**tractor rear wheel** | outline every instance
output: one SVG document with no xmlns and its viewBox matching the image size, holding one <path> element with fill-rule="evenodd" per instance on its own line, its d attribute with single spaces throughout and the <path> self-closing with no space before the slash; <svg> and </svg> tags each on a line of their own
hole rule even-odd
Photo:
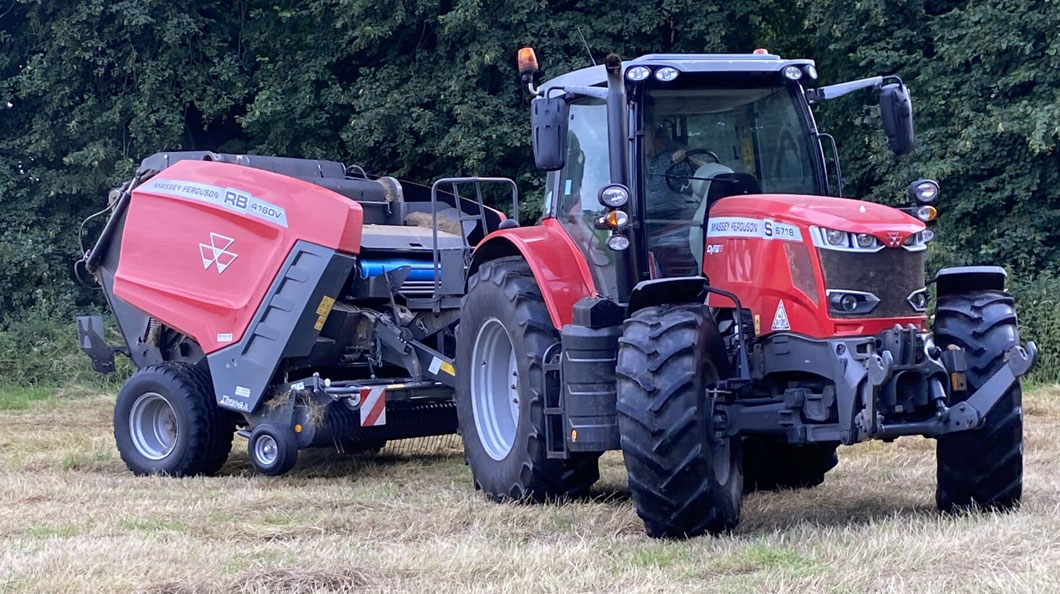
<svg viewBox="0 0 1060 594">
<path fill-rule="evenodd" d="M 752 436 L 743 439 L 743 468 L 745 492 L 811 488 L 820 485 L 824 480 L 825 474 L 837 465 L 838 459 L 836 452 L 838 443 L 814 443 L 802 445 L 792 445 L 782 440 L 760 436 Z"/>
<path fill-rule="evenodd" d="M 952 433 L 939 437 L 937 449 L 937 484 L 936 499 L 939 510 L 948 511 L 972 507 L 1002 510 L 1018 507 L 1022 492 L 1023 456 L 1022 389 L 1017 381 L 1001 398 L 986 416 L 985 423 L 978 429 Z M 1007 293 L 996 289 L 941 296 L 937 303 L 934 330 L 934 341 L 942 350 L 954 346 L 964 349 L 967 354 L 967 395 L 972 394 L 1006 363 L 1004 357 L 1007 350 L 1020 343 L 1014 299 Z"/>
<path fill-rule="evenodd" d="M 618 420 L 621 445 L 632 496 L 649 536 L 660 538 L 694 537 L 705 532 L 717 534 L 734 528 L 739 521 L 742 491 L 741 438 L 714 438 L 713 416 L 706 390 L 725 375 L 729 369 L 723 342 L 714 319 L 705 304 L 648 307 L 634 313 L 625 325 L 618 356 Z"/>
<path fill-rule="evenodd" d="M 459 429 L 476 487 L 496 500 L 542 500 L 586 495 L 590 487 L 598 478 L 598 453 L 574 454 L 567 460 L 547 458 L 545 438 L 543 358 L 547 349 L 559 340 L 538 286 L 528 265 L 519 257 L 487 261 L 470 277 L 457 332 L 457 365 L 459 381 L 456 396 Z"/>
<path fill-rule="evenodd" d="M 114 412 L 114 433 L 117 447 L 122 459 L 133 473 L 139 475 L 159 474 L 181 476 L 215 473 L 224 463 L 231 448 L 234 423 L 229 413 L 218 407 L 202 371 L 185 363 L 169 362 L 140 369 L 125 383 L 116 400 Z"/>
</svg>

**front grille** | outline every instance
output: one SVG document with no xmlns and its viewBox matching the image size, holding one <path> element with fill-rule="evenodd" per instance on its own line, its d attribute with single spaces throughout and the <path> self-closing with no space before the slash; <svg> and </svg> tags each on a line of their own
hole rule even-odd
<svg viewBox="0 0 1060 594">
<path fill-rule="evenodd" d="M 912 308 L 907 299 L 912 292 L 925 286 L 924 259 L 925 251 L 912 252 L 902 248 L 886 248 L 875 253 L 865 253 L 818 249 L 826 286 L 830 290 L 849 290 L 873 293 L 880 301 L 879 305 L 869 314 L 840 314 L 833 311 L 829 314 L 835 318 L 882 318 L 923 315 Z"/>
</svg>

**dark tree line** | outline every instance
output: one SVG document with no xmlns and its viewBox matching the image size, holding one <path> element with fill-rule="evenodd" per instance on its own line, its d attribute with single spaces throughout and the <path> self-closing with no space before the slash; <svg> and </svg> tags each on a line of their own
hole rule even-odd
<svg viewBox="0 0 1060 594">
<path fill-rule="evenodd" d="M 942 182 L 941 218 L 933 265 L 996 262 L 1006 265 L 1029 300 L 1036 334 L 1048 330 L 1060 248 L 1060 3 L 1054 0 L 822 0 L 702 2 L 689 0 L 549 2 L 319 0 L 300 2 L 210 1 L 179 3 L 156 0 L 0 0 L 0 329 L 32 310 L 62 315 L 99 301 L 74 283 L 69 268 L 78 251 L 77 225 L 83 217 L 105 205 L 107 190 L 127 179 L 141 158 L 159 150 L 202 149 L 336 159 L 424 183 L 444 174 L 502 174 L 518 180 L 529 212 L 536 209 L 542 176 L 533 169 L 529 148 L 527 98 L 518 83 L 513 56 L 521 44 L 535 45 L 547 77 L 589 64 L 579 31 L 598 60 L 610 50 L 627 57 L 652 52 L 747 52 L 760 46 L 785 56 L 814 58 L 824 83 L 880 74 L 898 74 L 912 87 L 920 146 L 912 155 L 898 158 L 887 151 L 872 97 L 859 95 L 821 107 L 817 123 L 839 140 L 849 195 L 897 203 L 911 180 L 929 176 Z"/>
</svg>

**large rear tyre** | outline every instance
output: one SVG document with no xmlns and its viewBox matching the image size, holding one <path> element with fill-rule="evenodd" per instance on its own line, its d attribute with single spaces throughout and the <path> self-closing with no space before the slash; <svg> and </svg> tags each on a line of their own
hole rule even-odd
<svg viewBox="0 0 1060 594">
<path fill-rule="evenodd" d="M 824 480 L 826 473 L 838 464 L 837 443 L 816 443 L 801 445 L 793 445 L 778 439 L 761 436 L 752 436 L 743 439 L 743 458 L 744 492 L 811 488 L 820 485 Z"/>
<path fill-rule="evenodd" d="M 484 263 L 470 279 L 457 332 L 457 366 L 459 382 L 456 397 L 459 429 L 476 487 L 496 500 L 542 500 L 586 495 L 590 487 L 598 478 L 598 454 L 573 454 L 568 460 L 548 459 L 546 453 L 543 391 L 544 387 L 543 358 L 546 350 L 559 340 L 538 286 L 527 264 L 520 258 L 504 258 Z"/>
<path fill-rule="evenodd" d="M 1004 510 L 1018 506 L 1022 493 L 1023 453 L 1022 396 L 1018 381 L 1001 398 L 987 415 L 983 426 L 979 429 L 948 434 L 938 438 L 936 502 L 940 510 L 947 511 L 976 507 L 985 509 Z M 934 329 L 935 344 L 943 349 L 955 346 L 966 350 L 968 362 L 966 395 L 973 393 L 1005 364 L 1004 353 L 1020 343 L 1014 300 L 1004 291 L 990 290 L 940 296 L 937 304 Z"/>
<path fill-rule="evenodd" d="M 143 368 L 130 377 L 118 394 L 114 411 L 114 435 L 121 458 L 133 473 L 139 475 L 163 474 L 173 476 L 185 476 L 214 473 L 223 465 L 231 446 L 233 423 L 228 413 L 216 405 L 212 390 L 204 382 L 202 373 L 186 363 L 164 363 Z"/>
<path fill-rule="evenodd" d="M 618 425 L 631 494 L 648 535 L 657 538 L 695 537 L 706 532 L 717 534 L 733 529 L 739 521 L 742 495 L 741 439 L 713 438 L 713 414 L 705 391 L 727 373 L 728 364 L 718 326 L 705 304 L 649 307 L 638 311 L 626 322 L 618 356 Z"/>
</svg>

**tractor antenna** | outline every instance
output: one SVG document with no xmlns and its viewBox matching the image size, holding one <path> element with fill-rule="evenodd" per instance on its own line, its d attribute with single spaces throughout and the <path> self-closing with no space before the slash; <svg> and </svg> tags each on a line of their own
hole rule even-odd
<svg viewBox="0 0 1060 594">
<path fill-rule="evenodd" d="M 593 66 L 597 65 L 589 47 L 580 29 L 580 26 L 576 26 L 576 30 L 589 56 Z"/>
</svg>

